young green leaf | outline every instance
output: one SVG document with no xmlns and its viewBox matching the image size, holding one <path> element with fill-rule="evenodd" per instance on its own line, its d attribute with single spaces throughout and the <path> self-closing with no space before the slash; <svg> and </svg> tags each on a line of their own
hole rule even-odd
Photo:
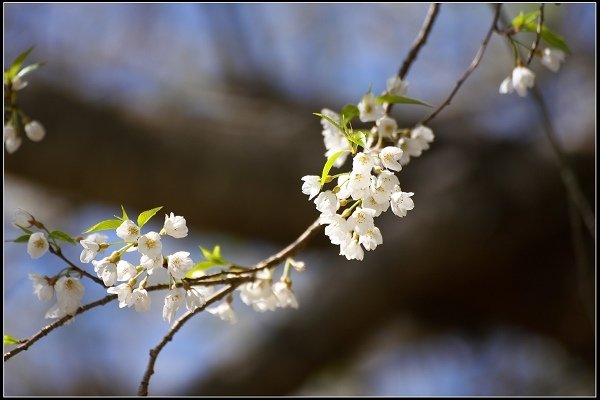
<svg viewBox="0 0 600 400">
<path fill-rule="evenodd" d="M 354 118 L 359 116 L 360 114 L 358 107 L 353 104 L 348 104 L 343 107 L 342 112 L 342 125 L 344 126 Z"/>
<path fill-rule="evenodd" d="M 160 206 L 143 212 L 138 215 L 137 221 L 138 225 L 140 228 L 144 226 L 157 212 L 163 208 L 163 206 Z"/>
<path fill-rule="evenodd" d="M 23 52 L 16 57 L 7 73 L 7 77 L 9 80 L 16 76 L 16 75 L 20 70 L 24 62 L 28 56 L 34 48 L 34 46 L 33 46 Z"/>
<path fill-rule="evenodd" d="M 366 147 L 366 136 L 362 131 L 358 130 L 359 131 L 355 131 L 351 134 L 347 135 L 347 139 L 358 146 L 362 147 Z"/>
<path fill-rule="evenodd" d="M 318 116 L 323 119 L 324 119 L 333 125 L 337 128 L 342 132 L 344 132 L 344 130 L 341 125 L 329 117 L 323 114 L 319 113 L 312 113 L 317 116 Z"/>
<path fill-rule="evenodd" d="M 521 11 L 518 16 L 515 17 L 512 21 L 511 25 L 518 31 L 519 31 L 528 23 L 530 23 L 534 21 L 538 18 L 540 14 L 539 10 L 536 10 L 529 13 L 525 14 Z"/>
<path fill-rule="evenodd" d="M 194 278 L 196 273 L 199 272 L 203 272 L 212 267 L 216 265 L 215 263 L 207 260 L 203 260 L 195 264 L 195 266 L 186 273 L 185 278 L 192 279 Z"/>
<path fill-rule="evenodd" d="M 4 334 L 4 345 L 11 345 L 20 344 L 22 341 L 10 335 L 6 334 Z"/>
<path fill-rule="evenodd" d="M 129 218 L 125 210 L 123 205 L 121 205 L 122 211 L 122 217 L 120 218 L 122 221 L 129 220 Z"/>
<path fill-rule="evenodd" d="M 29 229 L 19 225 L 16 225 L 17 227 L 27 234 L 31 235 L 34 232 L 30 230 Z"/>
<path fill-rule="evenodd" d="M 325 181 L 333 165 L 337 159 L 342 154 L 346 152 L 348 152 L 348 150 L 341 150 L 337 152 L 336 152 L 329 157 L 326 162 L 323 168 L 321 178 L 321 188 L 325 183 Z"/>
<path fill-rule="evenodd" d="M 376 98 L 379 103 L 394 103 L 411 104 L 424 105 L 422 106 L 432 107 L 432 105 L 420 100 L 408 97 L 402 96 L 387 95 L 383 95 Z"/>
<path fill-rule="evenodd" d="M 77 244 L 77 243 L 71 236 L 64 232 L 57 230 L 50 232 L 49 236 L 52 238 L 60 240 L 67 242 L 71 244 Z"/>
<path fill-rule="evenodd" d="M 13 240 L 13 242 L 17 243 L 21 243 L 28 242 L 29 238 L 31 235 L 32 234 L 27 234 L 25 235 L 19 236 L 19 237 Z"/>
<path fill-rule="evenodd" d="M 105 230 L 110 230 L 118 228 L 121 224 L 123 222 L 119 219 L 109 219 L 100 222 L 87 229 L 84 233 L 88 233 Z"/>
<path fill-rule="evenodd" d="M 202 253 L 206 261 L 210 261 L 211 263 L 221 265 L 225 265 L 229 264 L 227 261 L 222 258 L 221 253 L 220 247 L 219 245 L 215 245 L 212 252 L 206 249 L 201 246 L 199 246 Z"/>
<path fill-rule="evenodd" d="M 561 36 L 555 33 L 551 30 L 545 26 L 542 26 L 541 37 L 550 47 L 554 47 L 560 49 L 566 53 L 570 53 L 570 50 L 567 44 L 565 39 Z M 525 29 L 531 32 L 537 33 L 537 23 L 533 22 L 525 24 Z"/>
</svg>

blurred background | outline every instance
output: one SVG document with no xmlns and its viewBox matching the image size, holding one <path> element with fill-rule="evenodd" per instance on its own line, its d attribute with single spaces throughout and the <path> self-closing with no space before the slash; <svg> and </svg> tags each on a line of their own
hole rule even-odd
<svg viewBox="0 0 600 400">
<path fill-rule="evenodd" d="M 388 212 L 377 220 L 385 243 L 359 263 L 340 257 L 321 231 L 298 258 L 307 262 L 307 271 L 292 277 L 301 308 L 258 314 L 237 299 L 233 304 L 241 322 L 232 326 L 204 312 L 189 322 L 159 356 L 149 390 L 154 395 L 593 395 L 595 391 L 595 240 L 571 217 L 572 210 L 533 98 L 498 95 L 498 86 L 514 67 L 511 54 L 501 39 L 495 35 L 480 66 L 447 109 L 430 124 L 437 137 L 431 149 L 399 173 L 403 190 L 414 192 L 415 208 L 402 220 Z M 26 48 L 36 45 L 29 62 L 45 62 L 47 66 L 29 76 L 29 86 L 19 93 L 20 105 L 47 128 L 47 136 L 40 144 L 26 140 L 13 156 L 4 152 L 4 237 L 9 240 L 20 234 L 9 222 L 19 206 L 50 226 L 77 234 L 101 219 L 111 218 L 123 203 L 131 215 L 158 205 L 186 217 L 192 235 L 164 243 L 168 252 L 220 245 L 226 259 L 245 265 L 259 261 L 295 239 L 319 214 L 300 191 L 302 175 L 319 174 L 325 160 L 320 124 L 312 112 L 358 102 L 369 86 L 381 93 L 387 78 L 395 74 L 420 29 L 428 4 L 4 4 L 4 67 Z M 150 313 L 120 310 L 115 302 L 77 317 L 4 365 L 4 395 L 134 395 L 146 365 L 148 350 L 160 340 L 169 327 L 161 318 L 163 294 L 153 293 Z M 534 59 L 531 67 L 548 104 L 552 120 L 590 204 L 595 204 L 595 4 L 550 4 L 545 8 L 548 26 L 565 37 L 572 51 L 559 73 L 552 73 Z M 473 58 L 493 17 L 490 5 L 444 4 L 428 41 L 408 75 L 410 96 L 440 105 Z M 25 339 L 49 322 L 42 317 L 51 305 L 42 303 L 33 295 L 28 273 L 54 274 L 64 266 L 49 254 L 36 261 L 27 256 L 24 245 L 4 243 L 4 332 Z M 423 106 L 397 106 L 392 113 L 402 127 L 410 127 L 429 113 Z M 104 296 L 103 289 L 87 283 L 84 303 Z M 505 9 L 509 18 L 536 5 L 512 5 Z M 76 261 L 80 252 L 74 245 L 65 252 Z M 162 215 L 150 227 L 160 230 Z"/>
</svg>

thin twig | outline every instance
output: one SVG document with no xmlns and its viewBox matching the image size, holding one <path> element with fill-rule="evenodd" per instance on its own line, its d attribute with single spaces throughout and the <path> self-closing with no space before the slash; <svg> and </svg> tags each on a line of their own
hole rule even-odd
<svg viewBox="0 0 600 400">
<path fill-rule="evenodd" d="M 176 332 L 194 315 L 202 311 L 210 304 L 224 297 L 231 292 L 241 284 L 252 277 L 246 277 L 246 279 L 238 278 L 231 278 L 231 285 L 209 299 L 204 307 L 196 309 L 192 312 L 188 312 L 178 319 L 156 347 L 150 350 L 149 354 L 150 356 L 147 367 L 139 387 L 138 392 L 138 396 L 147 396 L 149 382 L 151 377 L 154 372 L 154 366 L 157 358 L 160 352 L 169 341 L 171 341 Z M 243 271 L 229 274 L 245 274 L 250 273 L 255 274 L 257 271 L 275 266 L 296 253 L 304 247 L 321 226 L 318 218 L 293 242 L 277 253 L 261 261 L 248 271 Z M 194 282 L 190 280 L 190 283 Z"/>
<path fill-rule="evenodd" d="M 79 274 L 87 277 L 103 287 L 105 286 L 102 280 L 96 277 L 84 270 L 79 267 L 65 257 L 60 248 L 54 249 L 51 245 L 49 248 L 50 253 L 54 254 L 68 264 L 71 268 L 79 273 Z"/>
<path fill-rule="evenodd" d="M 65 316 L 50 324 L 44 327 L 38 332 L 28 339 L 24 340 L 23 343 L 14 349 L 4 354 L 4 361 L 8 360 L 17 354 L 28 349 L 32 345 L 55 329 L 63 325 L 75 316 L 98 306 L 103 305 L 117 298 L 117 295 L 108 295 L 101 299 L 78 308 L 74 314 Z"/>
<path fill-rule="evenodd" d="M 564 185 L 571 200 L 577 208 L 580 215 L 591 237 L 595 239 L 595 216 L 580 186 L 576 176 L 569 164 L 566 153 L 559 142 L 551 120 L 547 105 L 540 91 L 535 86 L 530 90 L 539 110 L 546 136 L 558 161 L 561 174 L 560 175 Z"/>
<path fill-rule="evenodd" d="M 569 205 L 569 215 L 572 234 L 572 238 L 575 261 L 577 268 L 577 291 L 581 302 L 585 310 L 588 321 L 592 328 L 594 325 L 594 300 L 591 282 L 594 282 L 593 278 L 591 279 L 588 269 L 588 259 L 582 229 L 581 219 L 579 215 L 577 207 L 570 198 Z"/>
<path fill-rule="evenodd" d="M 427 14 L 420 31 L 405 59 L 397 75 L 402 79 L 404 79 L 408 72 L 412 64 L 416 59 L 421 49 L 426 43 L 428 37 L 438 14 L 440 5 L 439 3 L 432 3 L 429 8 Z"/>
<path fill-rule="evenodd" d="M 317 219 L 293 242 L 277 253 L 258 263 L 254 266 L 253 270 L 257 271 L 262 269 L 269 268 L 280 263 L 289 257 L 295 254 L 304 247 L 316 232 L 323 226 L 319 224 L 319 219 Z"/>
<path fill-rule="evenodd" d="M 235 285 L 232 285 L 222 290 L 208 299 L 204 305 L 195 309 L 194 311 L 189 311 L 182 315 L 171 327 L 168 332 L 157 345 L 149 351 L 149 357 L 148 364 L 139 387 L 138 392 L 138 396 L 147 396 L 149 383 L 154 371 L 154 367 L 157 357 L 168 342 L 172 340 L 174 336 L 179 330 L 191 317 L 200 312 L 213 303 L 223 298 L 234 290 L 239 284 Z"/>
<path fill-rule="evenodd" d="M 429 8 L 426 17 L 420 30 L 398 72 L 398 77 L 403 80 L 408 73 L 409 69 L 416 59 L 422 47 L 424 46 L 431 31 L 438 14 L 440 5 L 439 3 L 432 3 Z M 386 107 L 384 108 L 386 113 L 390 112 L 394 105 L 394 103 L 387 103 Z"/>
<path fill-rule="evenodd" d="M 477 68 L 483 56 L 488 45 L 488 43 L 496 27 L 497 22 L 500 16 L 501 4 L 495 4 L 495 14 L 491 25 L 475 57 L 470 65 L 461 78 L 457 82 L 455 87 L 447 98 L 431 115 L 420 123 L 424 125 L 428 123 L 436 117 L 446 106 L 450 105 L 451 101 L 462 85 L 476 68 Z"/>
<path fill-rule="evenodd" d="M 528 58 L 525 65 L 529 66 L 532 60 L 539 45 L 540 40 L 544 21 L 544 10 L 545 4 L 541 2 L 539 9 L 540 14 L 536 31 L 536 35 L 535 40 L 529 53 Z"/>
</svg>

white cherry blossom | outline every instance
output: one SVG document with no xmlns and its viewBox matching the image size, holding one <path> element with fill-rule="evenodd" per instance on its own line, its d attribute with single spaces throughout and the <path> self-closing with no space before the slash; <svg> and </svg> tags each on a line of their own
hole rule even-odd
<svg viewBox="0 0 600 400">
<path fill-rule="evenodd" d="M 182 238 L 188 236 L 188 229 L 186 225 L 186 221 L 184 217 L 180 216 L 176 216 L 171 211 L 170 215 L 165 215 L 165 220 L 163 228 L 160 233 L 165 233 L 170 236 L 174 238 Z"/>
<path fill-rule="evenodd" d="M 179 279 L 183 279 L 188 271 L 195 265 L 189 256 L 190 254 L 189 252 L 179 251 L 167 257 L 167 262 L 169 273 L 175 278 Z"/>
<path fill-rule="evenodd" d="M 33 273 L 28 274 L 30 280 L 32 280 L 34 294 L 42 301 L 50 301 L 54 294 L 54 286 L 50 284 L 48 277 Z"/>
<path fill-rule="evenodd" d="M 57 303 L 47 311 L 45 318 L 61 318 L 67 315 L 73 315 L 79 307 L 85 290 L 79 279 L 71 277 L 63 276 L 58 279 L 54 287 L 57 299 Z"/>
<path fill-rule="evenodd" d="M 512 76 L 512 82 L 514 89 L 518 94 L 519 96 L 524 97 L 526 96 L 528 88 L 533 88 L 535 80 L 535 75 L 532 71 L 525 67 L 521 66 L 518 66 L 513 69 Z"/>
<path fill-rule="evenodd" d="M 12 154 L 18 150 L 22 143 L 22 140 L 12 125 L 4 125 L 3 136 L 5 147 L 8 153 Z"/>
<path fill-rule="evenodd" d="M 129 220 L 125 220 L 116 230 L 117 236 L 127 243 L 135 243 L 140 236 L 140 229 L 133 221 Z"/>
<path fill-rule="evenodd" d="M 566 54 L 561 50 L 553 48 L 545 48 L 543 51 L 542 64 L 552 71 L 554 72 L 558 72 L 560 68 L 562 62 L 565 62 Z"/>
<path fill-rule="evenodd" d="M 137 312 L 145 312 L 150 310 L 151 302 L 150 297 L 147 292 L 144 288 L 137 288 L 132 291 L 130 300 L 131 302 L 130 307 L 132 304 Z"/>
<path fill-rule="evenodd" d="M 44 138 L 46 133 L 44 128 L 42 124 L 37 121 L 31 121 L 25 125 L 25 130 L 27 137 L 31 140 L 36 142 L 40 141 Z"/>
<path fill-rule="evenodd" d="M 388 116 L 384 116 L 376 121 L 377 131 L 380 136 L 384 138 L 391 139 L 396 131 L 397 129 L 397 124 L 396 120 Z"/>
<path fill-rule="evenodd" d="M 287 307 L 298 308 L 298 303 L 296 297 L 289 284 L 283 281 L 279 281 L 272 285 L 272 290 L 274 294 L 277 299 L 277 306 L 282 308 Z"/>
<path fill-rule="evenodd" d="M 402 156 L 403 151 L 399 148 L 395 146 L 388 146 L 383 148 L 379 154 L 382 163 L 385 168 L 395 171 L 399 171 L 403 168 L 399 161 Z"/>
<path fill-rule="evenodd" d="M 309 195 L 309 201 L 314 197 L 320 192 L 321 188 L 320 177 L 313 175 L 308 175 L 301 178 L 303 182 L 302 189 L 302 193 Z"/>
<path fill-rule="evenodd" d="M 408 82 L 401 79 L 399 76 L 395 75 L 390 78 L 386 81 L 386 85 L 387 93 L 394 96 L 403 96 L 407 93 L 408 89 Z"/>
<path fill-rule="evenodd" d="M 174 317 L 178 309 L 183 302 L 184 298 L 183 291 L 180 289 L 174 289 L 169 292 L 165 298 L 164 303 L 162 314 L 163 319 L 167 322 L 170 323 Z"/>
<path fill-rule="evenodd" d="M 146 255 L 149 257 L 154 258 L 162 254 L 162 245 L 160 236 L 158 233 L 151 231 L 146 234 L 139 237 L 138 242 L 138 250 L 141 254 Z"/>
<path fill-rule="evenodd" d="M 377 102 L 377 101 L 373 94 L 370 92 L 363 96 L 362 100 L 359 102 L 358 107 L 360 113 L 359 118 L 362 122 L 366 122 L 375 121 L 384 116 L 384 112 L 383 105 Z"/>
<path fill-rule="evenodd" d="M 49 244 L 44 232 L 36 232 L 31 234 L 28 241 L 27 247 L 27 251 L 33 260 L 39 258 L 47 252 L 49 248 Z"/>
<path fill-rule="evenodd" d="M 317 210 L 326 215 L 335 214 L 335 213 L 339 207 L 339 202 L 336 195 L 332 191 L 328 190 L 329 191 L 322 192 L 318 195 L 314 202 L 316 205 Z"/>
<path fill-rule="evenodd" d="M 205 310 L 212 314 L 218 316 L 221 320 L 230 322 L 231 324 L 235 324 L 237 321 L 237 317 L 234 311 L 229 302 L 225 301 L 215 307 L 209 308 Z"/>
<path fill-rule="evenodd" d="M 132 290 L 131 286 L 127 283 L 123 283 L 115 287 L 111 287 L 107 289 L 107 292 L 111 294 L 117 294 L 119 303 L 119 308 L 130 307 L 133 303 L 132 294 Z"/>
<path fill-rule="evenodd" d="M 414 209 L 414 203 L 411 197 L 415 194 L 411 192 L 403 192 L 398 188 L 391 196 L 391 207 L 394 214 L 400 217 L 405 217 L 408 211 Z"/>
<path fill-rule="evenodd" d="M 359 241 L 358 239 L 359 244 L 362 244 L 365 249 L 369 251 L 375 249 L 378 245 L 383 243 L 382 235 L 380 231 L 377 227 L 373 227 L 368 229 L 364 234 L 359 236 Z"/>
</svg>

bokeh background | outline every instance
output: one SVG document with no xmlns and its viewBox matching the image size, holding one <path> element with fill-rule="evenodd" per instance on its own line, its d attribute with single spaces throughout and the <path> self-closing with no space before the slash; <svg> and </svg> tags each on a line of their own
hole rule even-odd
<svg viewBox="0 0 600 400">
<path fill-rule="evenodd" d="M 570 208 L 555 157 L 543 132 L 534 99 L 498 95 L 498 86 L 514 65 L 505 43 L 495 35 L 481 65 L 447 109 L 430 124 L 437 137 L 431 149 L 399 173 L 403 189 L 415 192 L 416 208 L 402 221 L 388 212 L 377 220 L 385 242 L 362 262 L 346 261 L 320 233 L 300 256 L 308 270 L 293 277 L 301 309 L 258 314 L 237 300 L 234 305 L 240 320 L 234 327 L 203 312 L 186 325 L 160 355 L 149 393 L 156 395 L 589 395 L 595 394 L 595 239 L 570 220 Z M 118 212 L 121 203 L 133 214 L 159 205 L 186 217 L 192 235 L 165 245 L 173 251 L 220 244 L 226 259 L 250 266 L 295 239 L 318 215 L 300 189 L 302 175 L 319 173 L 324 162 L 319 120 L 310 113 L 358 101 L 370 85 L 378 93 L 397 70 L 421 26 L 428 4 L 11 4 L 4 3 L 4 67 L 29 46 L 36 45 L 29 61 L 46 63 L 19 95 L 23 109 L 46 126 L 47 136 L 40 144 L 26 140 L 13 156 L 4 152 L 4 239 L 19 235 L 9 221 L 16 207 L 23 207 L 50 227 L 75 233 Z M 152 311 L 142 314 L 110 304 L 80 316 L 4 365 L 5 395 L 135 395 L 150 349 L 169 328 L 161 318 L 162 295 L 154 292 Z M 548 102 L 552 120 L 589 202 L 595 205 L 595 14 L 595 4 L 547 5 L 546 23 L 565 37 L 572 51 L 560 72 L 552 73 L 534 59 L 536 82 Z M 473 58 L 493 16 L 489 5 L 444 4 L 429 40 L 408 75 L 409 95 L 439 105 Z M 48 322 L 42 318 L 50 304 L 42 304 L 33 295 L 27 273 L 53 274 L 63 266 L 50 255 L 31 261 L 22 245 L 4 243 L 4 333 L 26 338 Z M 401 126 L 409 127 L 428 114 L 427 108 L 405 105 L 392 111 Z M 85 303 L 103 296 L 102 289 L 87 283 Z M 512 5 L 505 9 L 511 18 L 520 10 L 532 10 L 536 5 Z M 77 260 L 79 250 L 73 247 L 66 254 Z M 160 229 L 161 216 L 151 227 Z"/>
</svg>

